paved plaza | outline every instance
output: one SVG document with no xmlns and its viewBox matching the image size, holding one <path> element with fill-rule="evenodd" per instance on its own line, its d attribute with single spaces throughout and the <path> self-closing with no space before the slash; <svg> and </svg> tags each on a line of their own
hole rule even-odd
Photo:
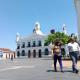
<svg viewBox="0 0 80 80">
<path fill-rule="evenodd" d="M 64 67 L 64 73 L 60 72 L 59 67 L 59 66 L 57 63 L 58 72 L 54 72 L 52 63 L 54 62 L 50 59 L 52 58 L 30 58 L 32 59 L 24 58 L 20 58 L 18 59 L 14 59 L 12 62 L 10 59 L 6 60 L 0 60 L 0 80 L 80 80 L 80 71 L 79 74 L 72 73 L 71 68 L 71 63 L 70 59 L 69 61 L 64 60 L 66 61 L 63 61 Z M 78 61 L 78 67 L 80 70 L 80 61 Z"/>
</svg>

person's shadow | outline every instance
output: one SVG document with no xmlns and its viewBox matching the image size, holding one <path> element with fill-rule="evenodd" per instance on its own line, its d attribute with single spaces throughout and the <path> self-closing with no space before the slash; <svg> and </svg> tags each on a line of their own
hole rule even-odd
<svg viewBox="0 0 80 80">
<path fill-rule="evenodd" d="M 72 72 L 72 70 L 63 70 L 63 74 L 65 72 Z M 46 72 L 56 72 L 53 70 L 46 70 Z M 58 70 L 57 72 L 62 72 Z"/>
</svg>

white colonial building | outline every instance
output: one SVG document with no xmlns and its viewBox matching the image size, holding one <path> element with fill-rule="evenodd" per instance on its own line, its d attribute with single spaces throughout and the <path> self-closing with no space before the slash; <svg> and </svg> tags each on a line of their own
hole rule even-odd
<svg viewBox="0 0 80 80">
<path fill-rule="evenodd" d="M 35 26 L 33 30 L 33 33 L 31 35 L 23 37 L 22 35 L 21 37 L 19 33 L 17 33 L 16 38 L 17 47 L 16 52 L 18 57 L 21 56 L 35 57 L 33 58 L 37 57 L 41 57 L 45 55 L 50 55 L 51 53 L 51 48 L 43 43 L 45 43 L 45 41 L 46 37 L 47 39 L 47 35 L 43 34 L 40 28 L 40 25 L 38 21 L 37 23 L 36 21 Z"/>
</svg>

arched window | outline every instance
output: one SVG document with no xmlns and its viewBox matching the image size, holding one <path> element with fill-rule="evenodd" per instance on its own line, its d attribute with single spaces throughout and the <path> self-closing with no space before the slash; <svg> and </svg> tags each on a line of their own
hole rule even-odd
<svg viewBox="0 0 80 80">
<path fill-rule="evenodd" d="M 25 42 L 22 43 L 22 48 L 25 48 Z"/>
<path fill-rule="evenodd" d="M 21 56 L 20 55 L 20 52 L 18 50 L 17 52 L 17 57 Z"/>
<path fill-rule="evenodd" d="M 35 59 L 36 55 L 36 50 L 33 50 L 33 56 Z"/>
<path fill-rule="evenodd" d="M 17 44 L 17 49 L 20 49 L 20 44 Z"/>
<path fill-rule="evenodd" d="M 31 47 L 31 43 L 29 42 L 28 41 L 28 46 L 26 47 Z"/>
<path fill-rule="evenodd" d="M 42 46 L 41 41 L 38 41 L 38 46 Z"/>
<path fill-rule="evenodd" d="M 34 40 L 33 43 L 32 47 L 35 47 L 36 46 L 36 42 Z"/>
<path fill-rule="evenodd" d="M 25 56 L 25 50 L 22 50 L 22 56 Z"/>
<path fill-rule="evenodd" d="M 48 48 L 45 48 L 44 55 L 49 55 L 49 52 Z"/>
<path fill-rule="evenodd" d="M 38 57 L 41 58 L 42 56 L 42 52 L 40 48 L 38 52 Z"/>
</svg>

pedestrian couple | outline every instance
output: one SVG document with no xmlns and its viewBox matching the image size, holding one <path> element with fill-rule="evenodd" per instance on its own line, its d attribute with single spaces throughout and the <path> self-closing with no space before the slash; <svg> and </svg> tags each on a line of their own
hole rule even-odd
<svg viewBox="0 0 80 80">
<path fill-rule="evenodd" d="M 68 49 L 70 57 L 72 61 L 72 69 L 73 73 L 78 73 L 79 72 L 77 68 L 77 62 L 79 51 L 79 46 L 77 42 L 74 40 L 76 39 L 70 38 L 68 45 Z M 57 72 L 57 67 L 56 66 L 57 60 L 58 60 L 60 67 L 61 72 L 63 72 L 62 58 L 61 47 L 61 43 L 58 41 L 56 41 L 53 46 L 52 51 L 53 51 L 52 54 L 54 62 L 54 71 Z"/>
</svg>

